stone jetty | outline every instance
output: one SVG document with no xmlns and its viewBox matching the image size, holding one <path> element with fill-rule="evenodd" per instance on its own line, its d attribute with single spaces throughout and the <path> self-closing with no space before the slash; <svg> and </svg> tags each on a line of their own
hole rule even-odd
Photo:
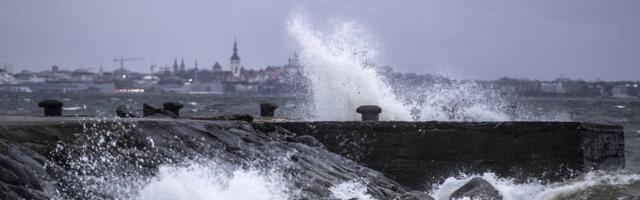
<svg viewBox="0 0 640 200">
<path fill-rule="evenodd" d="M 447 178 L 462 173 L 474 173 L 493 172 L 500 176 L 523 180 L 534 178 L 545 181 L 561 181 L 589 170 L 608 170 L 624 168 L 624 135 L 622 126 L 574 122 L 431 122 L 349 121 L 347 122 L 256 122 L 258 129 L 266 131 L 275 127 L 280 127 L 292 132 L 317 138 L 327 149 L 380 171 L 404 185 L 416 189 L 426 188 Z"/>
<path fill-rule="evenodd" d="M 364 180 L 368 194 L 377 199 L 428 199 L 424 193 L 415 192 L 428 190 L 432 184 L 441 182 L 444 178 L 464 173 L 494 172 L 498 175 L 522 180 L 535 178 L 546 181 L 560 181 L 590 170 L 611 170 L 624 168 L 624 145 L 623 128 L 619 126 L 576 122 L 404 122 L 383 121 L 299 122 L 277 120 L 269 115 L 268 119 L 238 121 L 233 117 L 187 119 L 178 117 L 179 106 L 172 105 L 163 110 L 147 106 L 148 114 L 160 113 L 171 117 L 148 118 L 51 117 L 0 117 L 0 199 L 99 199 L 124 198 L 102 187 L 114 187 L 106 183 L 97 184 L 82 178 L 87 176 L 106 181 L 124 177 L 151 178 L 164 165 L 178 165 L 186 160 L 212 159 L 222 163 L 228 163 L 245 168 L 276 169 L 300 191 L 295 198 L 308 199 L 331 199 L 330 187 L 353 180 Z M 470 187 L 469 191 L 458 192 L 463 196 L 481 194 Z M 130 117 L 123 107 L 121 114 Z"/>
</svg>

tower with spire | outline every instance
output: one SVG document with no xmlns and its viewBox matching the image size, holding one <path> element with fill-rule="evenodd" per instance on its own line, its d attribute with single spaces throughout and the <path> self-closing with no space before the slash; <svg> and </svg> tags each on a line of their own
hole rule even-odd
<svg viewBox="0 0 640 200">
<path fill-rule="evenodd" d="M 184 62 L 184 59 L 181 59 L 180 70 L 180 72 L 183 72 L 181 73 L 185 72 L 186 66 Z"/>
<path fill-rule="evenodd" d="M 233 53 L 230 59 L 230 67 L 233 74 L 233 76 L 237 78 L 241 76 L 241 72 L 240 59 L 237 52 L 237 43 L 235 39 L 234 38 L 234 42 Z"/>
<path fill-rule="evenodd" d="M 173 71 L 173 72 L 175 75 L 178 71 L 178 67 L 177 58 L 174 58 Z"/>
</svg>

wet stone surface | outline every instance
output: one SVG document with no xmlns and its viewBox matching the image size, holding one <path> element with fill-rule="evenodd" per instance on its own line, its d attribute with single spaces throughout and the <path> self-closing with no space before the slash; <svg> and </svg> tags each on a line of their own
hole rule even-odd
<svg viewBox="0 0 640 200">
<path fill-rule="evenodd" d="M 283 130 L 257 131 L 248 122 L 234 121 L 180 120 L 166 119 L 122 119 L 78 118 L 14 118 L 0 117 L 0 169 L 3 173 L 0 177 L 0 199 L 111 199 L 116 198 L 127 199 L 136 198 L 135 188 L 140 186 L 133 185 L 141 179 L 147 180 L 158 173 L 159 166 L 172 165 L 180 165 L 186 161 L 213 160 L 218 164 L 223 163 L 243 169 L 264 169 L 281 175 L 293 190 L 291 194 L 293 199 L 331 199 L 330 187 L 355 179 L 366 179 L 366 193 L 375 199 L 392 199 L 408 192 L 404 187 L 380 173 L 341 156 L 327 151 L 310 138 L 300 137 L 294 133 Z"/>
</svg>

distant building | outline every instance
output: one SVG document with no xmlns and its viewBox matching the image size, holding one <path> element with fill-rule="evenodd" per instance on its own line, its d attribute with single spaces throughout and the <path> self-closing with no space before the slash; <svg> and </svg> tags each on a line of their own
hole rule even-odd
<svg viewBox="0 0 640 200">
<path fill-rule="evenodd" d="M 566 93 L 566 89 L 563 84 L 562 82 L 544 82 L 542 83 L 541 84 L 541 92 L 547 94 L 564 94 Z"/>
<path fill-rule="evenodd" d="M 605 88 L 599 85 L 595 84 L 591 84 L 587 86 L 586 91 L 586 95 L 589 96 L 603 96 L 605 93 Z"/>
<path fill-rule="evenodd" d="M 217 61 L 212 67 L 212 71 L 215 72 L 222 71 L 222 67 Z"/>
<path fill-rule="evenodd" d="M 516 86 L 512 85 L 501 85 L 499 88 L 500 93 L 504 94 L 508 94 L 511 95 L 516 94 L 517 91 Z"/>
<path fill-rule="evenodd" d="M 617 85 L 612 88 L 612 97 L 621 98 L 628 98 L 632 96 L 629 94 L 629 90 L 628 86 L 624 85 Z"/>
<path fill-rule="evenodd" d="M 241 77 L 241 73 L 240 58 L 238 55 L 237 50 L 237 43 L 234 39 L 234 42 L 233 53 L 230 59 L 230 68 L 234 77 L 236 78 L 240 78 Z"/>
<path fill-rule="evenodd" d="M 294 52 L 293 57 L 289 58 L 288 61 L 287 65 L 284 66 L 284 70 L 290 73 L 301 73 L 302 71 L 302 65 L 300 64 L 299 59 L 297 53 L 295 53 Z"/>
<path fill-rule="evenodd" d="M 96 74 L 89 71 L 83 70 L 77 69 L 79 70 L 76 70 L 71 73 L 71 77 L 74 82 L 93 82 L 93 81 L 95 78 Z"/>
</svg>

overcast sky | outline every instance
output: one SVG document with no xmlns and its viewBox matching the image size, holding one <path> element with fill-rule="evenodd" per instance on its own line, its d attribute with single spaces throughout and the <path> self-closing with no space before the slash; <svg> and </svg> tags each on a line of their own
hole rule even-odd
<svg viewBox="0 0 640 200">
<path fill-rule="evenodd" d="M 176 1 L 159 0 L 0 0 L 0 63 L 8 63 L 16 72 L 23 69 L 42 70 L 55 64 L 65 68 L 77 68 L 81 66 L 95 69 L 102 64 L 107 69 L 116 69 L 113 59 L 121 55 L 145 59 L 129 63 L 129 67 L 146 73 L 152 63 L 161 66 L 172 64 L 174 58 L 183 58 L 190 68 L 197 59 L 201 68 L 209 68 L 217 60 L 227 69 L 234 37 L 238 39 L 239 53 L 246 68 L 260 68 L 270 65 L 281 65 L 298 47 L 287 34 L 286 20 L 293 10 L 304 10 L 316 20 L 335 17 L 357 21 L 370 30 L 381 47 L 381 64 L 389 65 L 402 72 L 433 73 L 448 71 L 470 78 L 491 79 L 506 76 L 521 78 L 554 79 L 562 74 L 569 78 L 616 80 L 640 80 L 640 0 L 565 0 L 529 1 L 508 0 L 488 1 L 469 0 L 465 1 L 448 0 L 384 1 L 321 0 L 311 1 L 272 1 L 262 0 L 246 1 L 232 0 L 224 1 L 202 0 Z"/>
</svg>

